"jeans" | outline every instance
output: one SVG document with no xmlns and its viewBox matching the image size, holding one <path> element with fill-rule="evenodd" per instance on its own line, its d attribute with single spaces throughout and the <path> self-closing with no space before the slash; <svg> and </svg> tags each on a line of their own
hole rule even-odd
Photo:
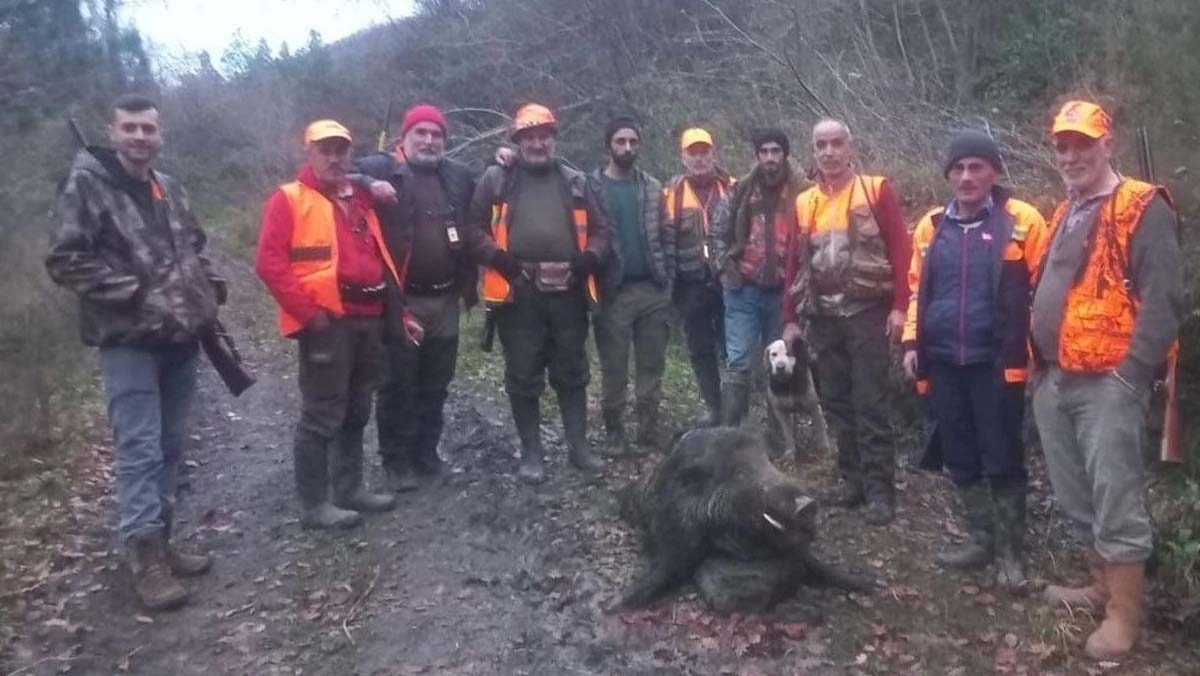
<svg viewBox="0 0 1200 676">
<path fill-rule="evenodd" d="M 760 347 L 778 338 L 782 332 L 782 288 L 765 288 L 750 284 L 735 288 L 731 288 L 724 291 L 727 364 L 725 376 L 727 382 L 749 383 L 752 360 Z"/>
<path fill-rule="evenodd" d="M 197 344 L 153 348 L 125 346 L 104 347 L 99 349 L 110 422 L 113 429 L 116 448 L 115 467 L 120 533 L 127 539 L 144 531 L 164 529 L 166 516 L 174 507 L 177 473 L 186 436 L 187 417 L 195 394 L 196 380 Z"/>
</svg>

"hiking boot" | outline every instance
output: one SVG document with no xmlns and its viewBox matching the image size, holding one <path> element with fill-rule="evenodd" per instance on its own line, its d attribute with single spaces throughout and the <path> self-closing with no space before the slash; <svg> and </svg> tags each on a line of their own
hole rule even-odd
<svg viewBox="0 0 1200 676">
<path fill-rule="evenodd" d="M 536 483 L 544 480 L 543 451 L 540 435 L 540 410 L 538 398 L 514 395 L 510 395 L 510 403 L 516 428 L 520 439 L 522 450 L 517 475 L 520 480 L 527 483 Z"/>
<path fill-rule="evenodd" d="M 173 540 L 173 509 L 164 509 L 162 516 L 164 522 L 163 537 L 165 544 L 166 560 L 171 571 L 175 576 L 190 577 L 198 576 L 208 572 L 212 564 L 212 557 L 205 552 L 187 552 L 180 550 Z"/>
<path fill-rule="evenodd" d="M 586 390 L 581 388 L 558 392 L 558 397 L 565 438 L 568 448 L 568 460 L 575 468 L 588 473 L 599 473 L 607 467 L 605 461 L 591 451 L 586 436 L 587 413 L 586 408 Z"/>
<path fill-rule="evenodd" d="M 1056 585 L 1048 585 L 1044 591 L 1044 598 L 1054 605 L 1064 604 L 1074 607 L 1085 607 L 1094 611 L 1104 609 L 1109 599 L 1104 562 L 1095 550 L 1089 548 L 1086 554 L 1091 580 L 1090 584 L 1079 587 L 1068 587 Z"/>
<path fill-rule="evenodd" d="M 725 426 L 736 427 L 740 426 L 748 411 L 749 405 L 749 389 L 747 383 L 739 382 L 724 382 L 721 393 L 721 424 Z"/>
<path fill-rule="evenodd" d="M 1112 661 L 1122 658 L 1131 650 L 1139 636 L 1143 602 L 1144 562 L 1125 564 L 1104 563 L 1104 578 L 1110 596 L 1105 611 L 1105 618 L 1098 629 L 1089 636 L 1086 642 L 1085 651 L 1090 658 L 1105 661 Z"/>
<path fill-rule="evenodd" d="M 385 484 L 388 490 L 394 493 L 399 493 L 416 491 L 420 487 L 420 483 L 415 475 L 411 471 L 385 467 Z"/>
<path fill-rule="evenodd" d="M 153 530 L 148 532 L 144 531 L 129 538 L 127 543 L 128 551 L 128 561 L 132 577 L 133 588 L 140 601 L 148 610 L 155 611 L 175 609 L 184 606 L 188 599 L 188 592 L 172 574 L 167 557 L 164 534 L 159 530 Z"/>
<path fill-rule="evenodd" d="M 992 501 L 986 486 L 977 483 L 959 489 L 959 498 L 968 538 L 965 542 L 957 546 L 946 548 L 935 556 L 936 563 L 944 567 L 964 570 L 984 567 L 994 559 L 994 538 L 995 526 Z"/>
<path fill-rule="evenodd" d="M 336 501 L 336 507 L 354 512 L 369 513 L 379 513 L 389 511 L 395 507 L 395 495 L 387 493 L 371 493 L 365 487 L 360 485 L 352 493 Z"/>
<path fill-rule="evenodd" d="M 360 512 L 339 508 L 328 502 L 322 502 L 314 507 L 305 509 L 300 519 L 301 527 L 308 529 L 348 529 L 358 526 L 363 522 Z"/>
<path fill-rule="evenodd" d="M 993 491 L 993 501 L 996 512 L 996 584 L 1012 592 L 1022 591 L 1026 583 L 1023 561 L 1026 503 L 1025 489 L 1019 488 Z"/>
<path fill-rule="evenodd" d="M 838 507 L 848 509 L 857 508 L 865 503 L 865 494 L 861 483 L 854 481 L 843 481 L 831 491 L 827 492 L 822 501 L 827 506 Z"/>
</svg>

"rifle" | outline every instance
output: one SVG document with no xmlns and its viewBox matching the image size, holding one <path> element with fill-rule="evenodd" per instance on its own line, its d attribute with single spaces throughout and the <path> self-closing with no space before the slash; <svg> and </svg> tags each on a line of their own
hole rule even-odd
<svg viewBox="0 0 1200 676">
<path fill-rule="evenodd" d="M 201 346 L 207 358 L 232 394 L 238 396 L 255 383 L 255 379 L 241 367 L 242 357 L 229 333 L 219 319 L 201 333 L 199 337 Z M 84 149 L 89 147 L 86 137 L 74 118 L 68 118 L 68 126 L 77 143 Z"/>
<path fill-rule="evenodd" d="M 1154 385 L 1154 390 L 1164 394 L 1163 426 L 1160 447 L 1160 462 L 1180 463 L 1184 461 L 1180 438 L 1181 432 L 1181 424 L 1177 386 L 1177 364 L 1179 345 L 1177 341 L 1169 351 L 1166 360 Z M 1140 174 L 1142 179 L 1150 183 L 1155 183 L 1153 160 L 1148 132 L 1145 127 L 1138 127 L 1136 134 L 1136 141 Z M 1177 230 L 1176 235 L 1178 239 L 1181 233 Z"/>
<path fill-rule="evenodd" d="M 488 353 L 493 352 L 495 332 L 495 319 L 492 307 L 486 307 L 484 311 L 484 323 L 481 338 L 480 347 L 481 351 Z"/>
<path fill-rule="evenodd" d="M 387 152 L 387 144 L 390 131 L 390 122 L 392 117 L 393 107 L 393 102 L 389 100 L 382 128 L 378 136 L 377 145 L 378 152 Z"/>
</svg>

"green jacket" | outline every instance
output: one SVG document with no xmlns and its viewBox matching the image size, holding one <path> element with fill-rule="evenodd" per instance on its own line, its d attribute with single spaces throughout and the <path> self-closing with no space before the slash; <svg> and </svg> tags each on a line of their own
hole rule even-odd
<svg viewBox="0 0 1200 676">
<path fill-rule="evenodd" d="M 210 262 L 200 255 L 207 239 L 192 213 L 185 189 L 164 173 L 152 172 L 159 191 L 152 204 L 167 227 L 155 236 L 129 193 L 120 185 L 118 172 L 123 171 L 111 150 L 93 147 L 79 151 L 58 198 L 57 213 L 61 221 L 44 265 L 53 281 L 79 296 L 81 333 L 84 343 L 95 346 L 131 345 L 147 347 L 190 343 L 215 322 L 219 300 L 224 300 L 224 282 L 213 273 Z"/>
</svg>

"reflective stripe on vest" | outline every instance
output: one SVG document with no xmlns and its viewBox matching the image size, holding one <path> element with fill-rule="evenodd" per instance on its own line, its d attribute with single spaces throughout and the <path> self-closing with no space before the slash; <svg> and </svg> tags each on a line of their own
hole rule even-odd
<svg viewBox="0 0 1200 676">
<path fill-rule="evenodd" d="M 1058 365 L 1066 371 L 1086 373 L 1106 373 L 1116 368 L 1124 359 L 1133 336 L 1138 303 L 1129 275 L 1130 242 L 1147 207 L 1156 195 L 1161 195 L 1170 202 L 1166 189 L 1126 177 L 1098 209 L 1098 219 L 1089 235 L 1085 266 L 1068 292 L 1060 328 Z M 1046 251 L 1039 269 L 1039 274 L 1053 246 L 1054 239 L 1069 210 L 1069 204 L 1064 201 L 1056 209 L 1049 226 Z"/>
<path fill-rule="evenodd" d="M 298 181 L 283 185 L 280 189 L 288 200 L 293 222 L 292 234 L 288 253 L 291 269 L 303 291 L 321 307 L 340 316 L 344 311 L 337 279 L 338 248 L 334 204 L 324 194 Z M 402 285 L 403 276 L 398 271 L 383 241 L 379 222 L 373 210 L 366 210 L 363 216 L 387 267 L 397 284 Z M 291 336 L 300 331 L 304 325 L 280 308 L 277 321 L 282 335 Z"/>
<path fill-rule="evenodd" d="M 482 281 L 484 302 L 492 304 L 502 304 L 512 302 L 511 285 L 499 272 L 489 266 L 484 272 Z M 493 205 L 491 226 L 493 239 L 497 249 L 508 251 L 509 243 L 509 218 L 511 210 L 509 203 L 500 202 Z M 582 207 L 574 207 L 572 211 L 572 222 L 577 248 L 580 252 L 586 249 L 588 241 L 587 231 L 588 227 L 587 210 Z M 589 275 L 586 284 L 589 297 L 594 302 L 598 302 L 599 295 L 594 277 Z"/>
</svg>

